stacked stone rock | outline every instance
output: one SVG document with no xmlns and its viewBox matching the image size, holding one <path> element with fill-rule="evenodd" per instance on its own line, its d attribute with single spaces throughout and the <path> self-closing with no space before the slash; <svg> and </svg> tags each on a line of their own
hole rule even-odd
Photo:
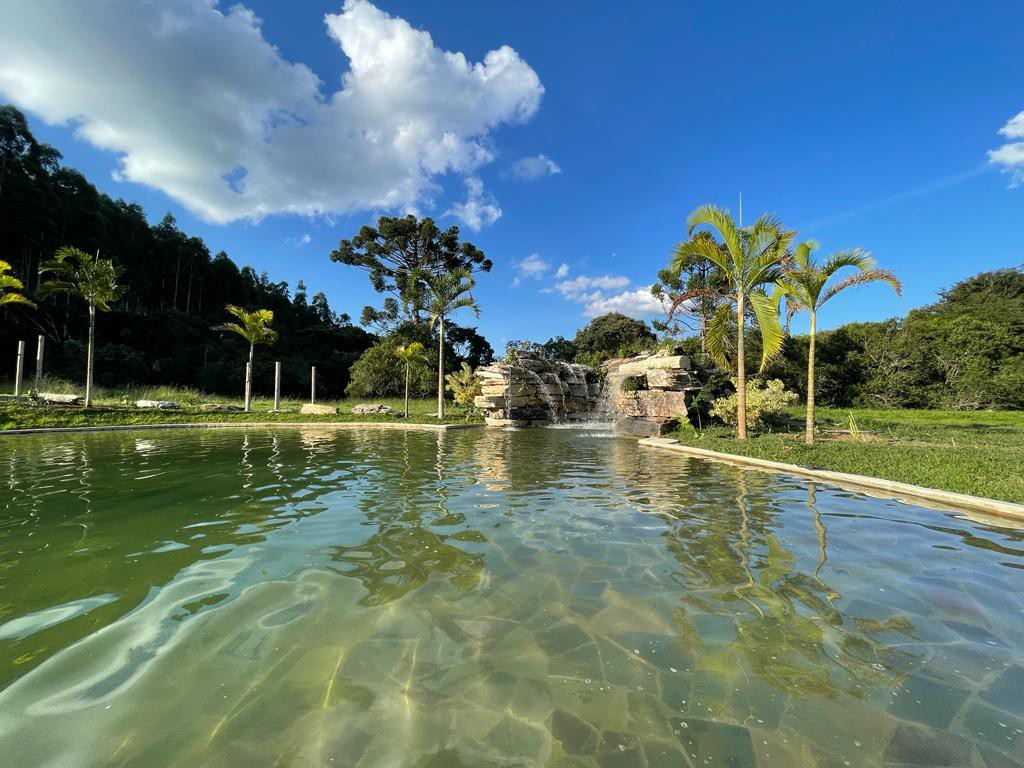
<svg viewBox="0 0 1024 768">
<path fill-rule="evenodd" d="M 495 426 L 536 426 L 585 417 L 596 409 L 601 389 L 598 372 L 584 365 L 519 357 L 517 359 L 484 367 L 476 370 L 482 381 L 482 394 L 475 399 L 475 405 L 484 412 L 486 423 Z"/>
<path fill-rule="evenodd" d="M 677 427 L 682 419 L 686 419 L 688 394 L 701 389 L 688 356 L 661 352 L 608 361 L 603 366 L 614 409 L 619 415 L 616 425 L 616 430 L 627 434 L 649 436 L 661 435 Z"/>
</svg>

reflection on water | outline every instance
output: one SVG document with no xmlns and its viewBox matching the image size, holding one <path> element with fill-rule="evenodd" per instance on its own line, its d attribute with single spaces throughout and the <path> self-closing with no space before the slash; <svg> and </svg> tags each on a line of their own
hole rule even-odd
<svg viewBox="0 0 1024 768">
<path fill-rule="evenodd" d="M 461 431 L 444 434 L 317 429 L 70 435 L 0 440 L 0 763 L 13 765 L 422 766 L 806 766 L 959 765 L 991 768 L 1024 764 L 1024 596 L 1024 533 L 780 476 L 642 450 L 633 442 L 591 430 Z"/>
</svg>

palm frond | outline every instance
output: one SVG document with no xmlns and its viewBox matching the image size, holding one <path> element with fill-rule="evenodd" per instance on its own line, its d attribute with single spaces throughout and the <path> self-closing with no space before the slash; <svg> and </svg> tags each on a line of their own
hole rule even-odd
<svg viewBox="0 0 1024 768">
<path fill-rule="evenodd" d="M 701 226 L 708 226 L 717 231 L 733 259 L 738 259 L 743 250 L 739 231 L 733 219 L 728 211 L 712 204 L 707 204 L 699 207 L 690 214 L 687 220 L 687 232 L 692 236 L 695 230 Z"/>
<path fill-rule="evenodd" d="M 831 276 L 840 269 L 847 267 L 854 267 L 863 273 L 875 267 L 875 261 L 869 252 L 860 248 L 848 249 L 850 250 L 837 251 L 829 256 L 819 268 L 826 278 Z"/>
<path fill-rule="evenodd" d="M 798 268 L 802 269 L 808 267 L 811 254 L 815 251 L 820 248 L 820 244 L 816 240 L 810 239 L 796 245 L 793 251 L 792 257 Z"/>
<path fill-rule="evenodd" d="M 728 255 L 711 239 L 699 237 L 694 237 L 689 240 L 681 242 L 674 248 L 669 268 L 674 274 L 678 276 L 687 259 L 693 257 L 707 259 L 728 275 L 732 275 L 734 267 Z"/>
<path fill-rule="evenodd" d="M 852 275 L 830 286 L 823 294 L 818 303 L 819 308 L 834 296 L 849 287 L 868 284 L 874 282 L 884 282 L 891 286 L 899 297 L 902 293 L 902 284 L 892 271 L 876 268 Z"/>
<path fill-rule="evenodd" d="M 732 366 L 727 357 L 726 350 L 729 330 L 733 312 L 732 303 L 724 303 L 717 307 L 708 324 L 706 335 L 706 345 L 707 353 L 715 363 L 724 369 L 731 370 Z"/>
<path fill-rule="evenodd" d="M 785 336 L 779 321 L 778 304 L 772 302 L 772 298 L 760 291 L 754 291 L 749 296 L 751 307 L 757 320 L 762 340 L 762 357 L 759 370 L 764 370 L 768 363 L 781 352 Z"/>
</svg>

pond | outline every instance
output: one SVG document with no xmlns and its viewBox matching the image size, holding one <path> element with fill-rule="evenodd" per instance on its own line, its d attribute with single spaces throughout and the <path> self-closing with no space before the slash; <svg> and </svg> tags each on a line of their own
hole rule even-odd
<svg viewBox="0 0 1024 768">
<path fill-rule="evenodd" d="M 994 768 L 1024 764 L 1024 536 L 1020 531 L 786 477 L 640 448 L 635 441 L 581 429 L 463 430 L 440 433 L 314 429 L 149 431 L 0 438 L 0 764 L 15 766 L 602 766 L 814 766 L 948 765 Z"/>
</svg>

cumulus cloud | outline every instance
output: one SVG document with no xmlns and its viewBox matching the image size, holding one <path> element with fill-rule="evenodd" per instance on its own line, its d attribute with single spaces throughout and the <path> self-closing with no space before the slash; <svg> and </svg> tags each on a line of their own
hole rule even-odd
<svg viewBox="0 0 1024 768">
<path fill-rule="evenodd" d="M 509 46 L 498 47 L 477 63 L 437 47 L 430 35 L 362 0 L 346 0 L 341 12 L 324 17 L 327 33 L 339 46 L 340 88 L 328 89 L 306 65 L 288 60 L 264 38 L 258 18 L 241 4 L 223 8 L 216 0 L 109 0 L 99 3 L 17 0 L 6 5 L 0 32 L 0 95 L 51 123 L 72 123 L 83 140 L 119 156 L 118 178 L 158 188 L 208 221 L 221 223 L 282 213 L 326 215 L 364 209 L 411 209 L 428 202 L 439 189 L 435 177 L 449 172 L 467 177 L 468 201 L 451 209 L 471 227 L 493 222 L 501 211 L 473 174 L 493 157 L 490 133 L 500 125 L 527 122 L 538 109 L 544 89 L 535 71 Z"/>
<path fill-rule="evenodd" d="M 561 263 L 557 269 L 555 273 L 555 278 L 561 279 L 567 276 L 569 272 L 569 266 L 565 263 Z"/>
<path fill-rule="evenodd" d="M 312 240 L 311 236 L 307 233 L 297 237 L 290 237 L 285 240 L 285 244 L 298 248 L 309 244 Z"/>
<path fill-rule="evenodd" d="M 502 211 L 494 197 L 484 189 L 483 182 L 477 177 L 470 177 L 465 180 L 467 195 L 465 202 L 455 204 L 445 213 L 457 218 L 473 231 L 479 231 L 483 226 L 493 224 L 502 216 Z"/>
<path fill-rule="evenodd" d="M 517 274 L 512 283 L 513 286 L 517 286 L 525 279 L 534 279 L 538 280 L 551 269 L 551 264 L 540 257 L 536 252 L 523 259 L 515 265 Z"/>
<path fill-rule="evenodd" d="M 1011 186 L 1017 187 L 1024 182 L 1024 110 L 1012 118 L 1000 129 L 999 133 L 1011 140 L 994 150 L 989 151 L 988 155 L 990 163 L 998 165 L 1011 176 Z"/>
<path fill-rule="evenodd" d="M 534 157 L 525 157 L 513 163 L 511 170 L 514 177 L 524 180 L 533 180 L 545 176 L 553 175 L 561 173 L 561 169 L 555 162 L 545 155 L 541 154 Z"/>
<path fill-rule="evenodd" d="M 629 285 L 630 281 L 629 277 L 608 275 L 598 276 L 592 276 L 580 275 L 573 278 L 557 282 L 554 286 L 554 290 L 571 300 L 579 300 L 593 295 L 594 291 L 613 290 L 624 288 Z"/>
<path fill-rule="evenodd" d="M 649 287 L 631 290 L 612 295 L 595 297 L 585 305 L 583 314 L 588 317 L 593 317 L 612 312 L 618 312 L 637 319 L 645 319 L 663 314 L 664 309 L 660 301 L 654 298 Z"/>
</svg>

